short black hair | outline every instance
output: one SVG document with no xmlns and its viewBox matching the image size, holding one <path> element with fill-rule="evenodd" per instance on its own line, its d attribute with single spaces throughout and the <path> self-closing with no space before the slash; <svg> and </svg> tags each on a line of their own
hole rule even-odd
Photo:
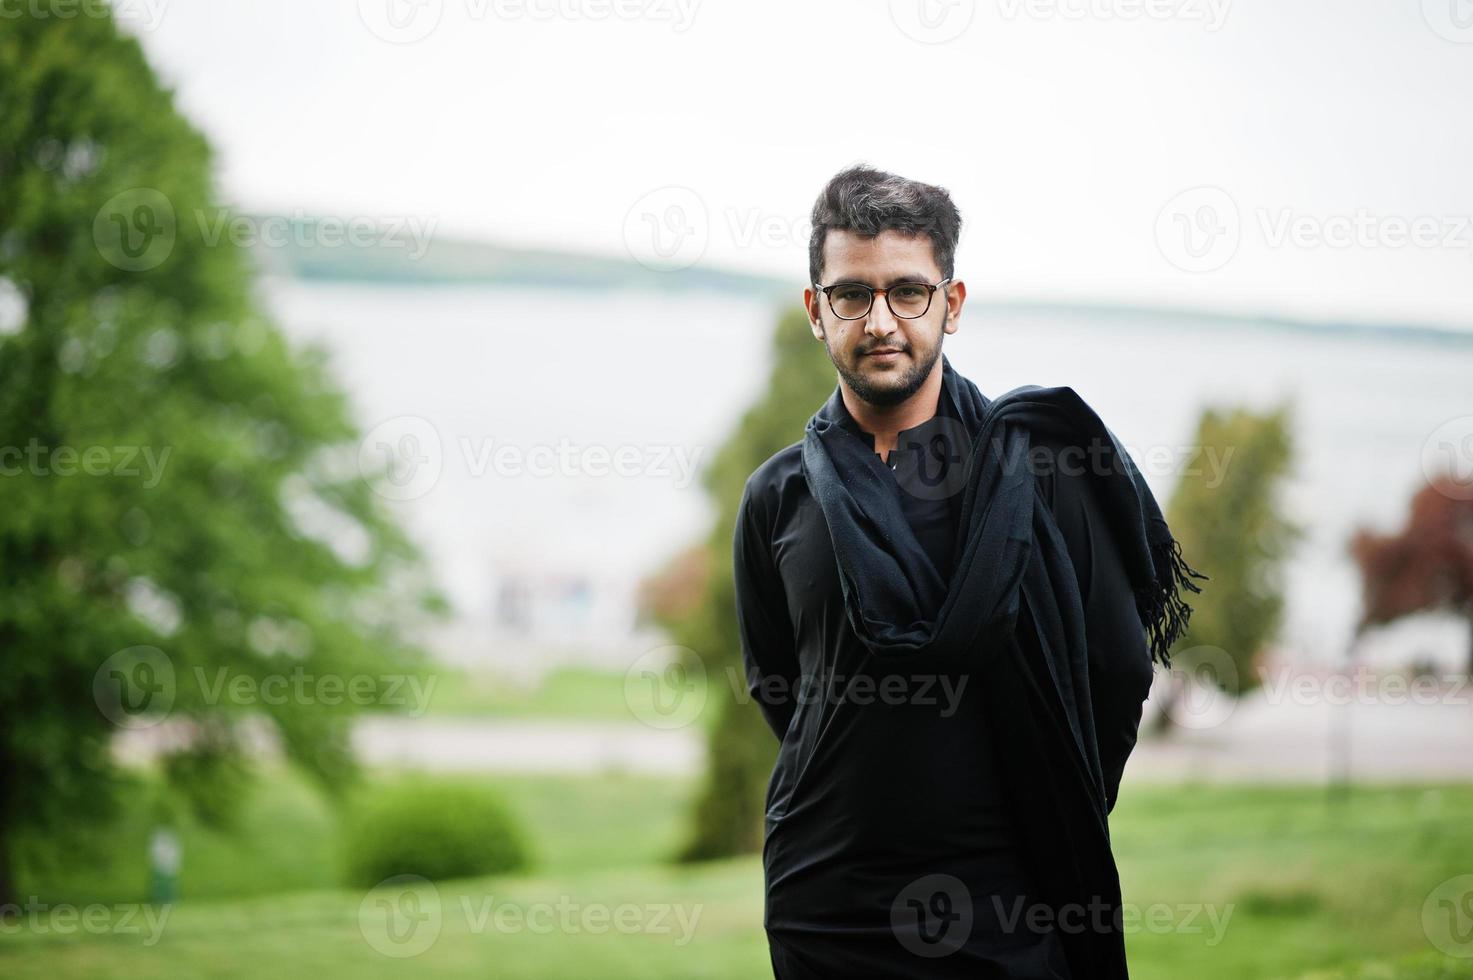
<svg viewBox="0 0 1473 980">
<path fill-rule="evenodd" d="M 827 232 L 832 229 L 848 230 L 861 235 L 872 236 L 886 230 L 929 235 L 936 263 L 945 278 L 953 277 L 955 253 L 962 219 L 948 191 L 941 187 L 905 178 L 861 164 L 838 172 L 824 187 L 812 210 L 809 255 L 811 283 L 820 283 L 823 269 L 823 248 Z"/>
</svg>

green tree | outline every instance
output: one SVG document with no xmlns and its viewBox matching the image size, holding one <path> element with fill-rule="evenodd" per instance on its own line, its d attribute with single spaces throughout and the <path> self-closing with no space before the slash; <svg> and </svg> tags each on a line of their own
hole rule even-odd
<svg viewBox="0 0 1473 980">
<path fill-rule="evenodd" d="M 709 767 L 693 809 L 689 833 L 679 855 L 683 860 L 699 860 L 758 850 L 762 842 L 762 805 L 766 781 L 775 760 L 776 743 L 759 710 L 747 697 L 736 618 L 731 547 L 737 509 L 747 477 L 773 454 L 801 438 L 808 418 L 833 390 L 837 376 L 820 343 L 813 339 L 805 313 L 800 308 L 780 317 L 773 337 L 771 370 L 764 395 L 744 416 L 707 471 L 704 482 L 719 515 L 708 541 L 708 578 L 702 598 L 688 614 L 666 623 L 675 642 L 697 652 L 708 677 L 707 710 L 718 712 L 708 742 Z"/>
<path fill-rule="evenodd" d="M 358 465 L 358 434 L 320 351 L 295 352 L 256 306 L 247 258 L 224 237 L 211 244 L 201 217 L 217 215 L 208 147 L 159 85 L 135 41 L 93 10 L 84 15 L 8 17 L 0 36 L 0 361 L 0 647 L 0 903 L 13 899 L 19 840 L 104 816 L 118 773 L 109 750 L 118 724 L 138 728 L 165 718 L 186 736 L 162 768 L 205 817 L 224 819 L 250 773 L 243 721 L 269 718 L 290 758 L 333 787 L 352 772 L 345 727 L 357 700 L 315 689 L 270 700 L 238 693 L 270 677 L 353 678 L 420 669 L 406 630 L 443 606 Z"/>
<path fill-rule="evenodd" d="M 1261 415 L 1242 408 L 1204 411 L 1199 423 L 1193 448 L 1165 515 L 1185 554 L 1200 557 L 1199 570 L 1211 577 L 1211 587 L 1191 598 L 1192 616 L 1173 656 L 1173 668 L 1198 676 L 1205 675 L 1231 696 L 1240 696 L 1258 686 L 1257 662 L 1262 649 L 1281 629 L 1284 611 L 1284 565 L 1293 545 L 1304 532 L 1283 514 L 1281 492 L 1293 459 L 1291 410 L 1287 405 Z M 1169 729 L 1174 685 L 1159 717 L 1159 728 Z"/>
</svg>

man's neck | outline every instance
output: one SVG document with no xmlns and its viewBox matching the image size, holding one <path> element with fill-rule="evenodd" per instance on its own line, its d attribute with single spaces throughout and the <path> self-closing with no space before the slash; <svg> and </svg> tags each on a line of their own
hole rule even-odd
<svg viewBox="0 0 1473 980">
<path fill-rule="evenodd" d="M 875 450 L 883 462 L 897 445 L 899 433 L 919 425 L 936 415 L 943 386 L 943 367 L 939 357 L 933 370 L 917 391 L 903 402 L 892 406 L 875 406 L 861 399 L 845 384 L 841 384 L 841 394 L 845 407 L 861 429 L 873 435 Z"/>
</svg>

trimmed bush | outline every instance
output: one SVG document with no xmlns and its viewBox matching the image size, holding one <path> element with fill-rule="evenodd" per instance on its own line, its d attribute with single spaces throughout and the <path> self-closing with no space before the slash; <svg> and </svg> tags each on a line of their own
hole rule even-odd
<svg viewBox="0 0 1473 980">
<path fill-rule="evenodd" d="M 367 790 L 360 798 L 347 830 L 347 877 L 350 885 L 368 888 L 393 875 L 414 874 L 435 880 L 496 874 L 522 870 L 530 863 L 524 834 L 496 791 L 469 783 L 412 779 Z"/>
</svg>

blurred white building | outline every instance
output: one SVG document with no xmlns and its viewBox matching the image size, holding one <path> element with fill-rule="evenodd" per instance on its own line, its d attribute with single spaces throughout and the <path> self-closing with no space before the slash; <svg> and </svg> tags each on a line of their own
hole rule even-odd
<svg viewBox="0 0 1473 980">
<path fill-rule="evenodd" d="M 554 567 L 519 566 L 496 569 L 489 595 L 481 608 L 465 610 L 434 639 L 433 648 L 442 659 L 463 667 L 534 678 L 552 668 L 572 665 L 624 671 L 642 652 L 666 642 L 661 632 L 637 622 L 637 580 Z"/>
</svg>

